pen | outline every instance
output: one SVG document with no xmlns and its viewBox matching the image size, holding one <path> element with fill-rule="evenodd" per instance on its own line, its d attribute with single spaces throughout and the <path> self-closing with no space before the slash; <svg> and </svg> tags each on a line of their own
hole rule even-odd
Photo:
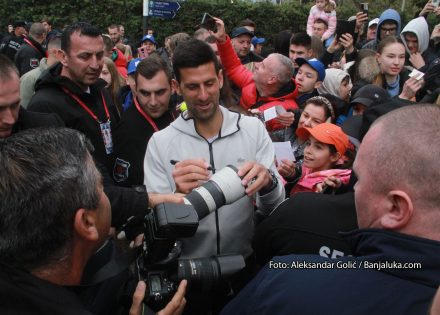
<svg viewBox="0 0 440 315">
<path fill-rule="evenodd" d="M 178 163 L 180 161 L 176 160 L 172 160 L 174 159 L 170 160 L 170 164 L 174 165 Z M 208 166 L 207 170 L 211 171 L 215 171 L 215 168 L 211 167 L 213 166 Z"/>
</svg>

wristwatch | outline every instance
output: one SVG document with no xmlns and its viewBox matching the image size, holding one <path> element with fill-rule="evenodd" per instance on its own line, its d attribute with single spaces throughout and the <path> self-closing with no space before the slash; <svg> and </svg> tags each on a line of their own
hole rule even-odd
<svg viewBox="0 0 440 315">
<path fill-rule="evenodd" d="M 269 187 L 264 187 L 264 188 L 260 190 L 260 195 L 264 195 L 272 191 L 277 187 L 278 183 L 278 179 L 274 172 L 272 170 L 268 169 L 268 171 L 271 177 L 272 181 L 272 185 Z"/>
</svg>

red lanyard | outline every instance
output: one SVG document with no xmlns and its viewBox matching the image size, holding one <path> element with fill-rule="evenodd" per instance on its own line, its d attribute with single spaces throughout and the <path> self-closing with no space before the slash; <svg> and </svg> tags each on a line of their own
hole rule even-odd
<svg viewBox="0 0 440 315">
<path fill-rule="evenodd" d="M 63 91 L 71 97 L 85 110 L 89 113 L 92 118 L 100 124 L 103 122 L 100 122 L 97 116 L 88 108 L 86 104 L 75 95 L 69 91 L 69 90 L 64 87 L 62 87 Z M 107 121 L 108 122 L 110 121 L 110 117 L 108 109 L 103 95 L 102 90 L 101 92 L 102 102 L 105 110 Z"/>
<path fill-rule="evenodd" d="M 136 98 L 136 96 L 133 96 L 134 103 L 136 108 L 141 115 L 145 118 L 150 125 L 151 125 L 155 132 L 159 131 L 159 129 L 155 123 L 150 116 L 147 115 L 140 106 Z"/>
<path fill-rule="evenodd" d="M 39 49 L 36 47 L 35 46 L 33 43 L 26 38 L 24 38 L 24 41 L 38 52 L 41 53 Z M 47 50 L 45 53 L 45 56 L 47 59 L 48 55 Z"/>
</svg>

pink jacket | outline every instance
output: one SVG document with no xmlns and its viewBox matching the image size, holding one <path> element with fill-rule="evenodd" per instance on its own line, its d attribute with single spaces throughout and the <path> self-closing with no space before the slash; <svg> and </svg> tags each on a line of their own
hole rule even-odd
<svg viewBox="0 0 440 315">
<path fill-rule="evenodd" d="M 352 171 L 349 169 L 332 169 L 321 171 L 311 173 L 310 169 L 302 165 L 302 175 L 300 179 L 295 186 L 291 189 L 290 195 L 299 192 L 316 192 L 316 185 L 324 181 L 328 176 L 334 176 L 340 179 L 343 185 L 348 184 Z"/>
<path fill-rule="evenodd" d="M 336 11 L 333 10 L 333 11 L 329 13 L 323 12 L 325 11 L 318 9 L 315 4 L 311 9 L 310 12 L 307 23 L 307 32 L 311 37 L 313 34 L 313 25 L 315 21 L 316 20 L 320 18 L 328 23 L 328 28 L 325 32 L 322 37 L 323 40 L 327 40 L 329 38 L 335 33 L 336 29 L 337 19 L 336 15 Z"/>
</svg>

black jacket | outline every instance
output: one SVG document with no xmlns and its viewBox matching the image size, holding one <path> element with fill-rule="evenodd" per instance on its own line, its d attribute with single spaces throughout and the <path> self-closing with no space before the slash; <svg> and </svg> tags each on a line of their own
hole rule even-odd
<svg viewBox="0 0 440 315">
<path fill-rule="evenodd" d="M 21 315 L 27 314 L 42 315 L 50 314 L 55 315 L 91 315 L 91 313 L 85 310 L 79 298 L 74 292 L 62 287 L 40 279 L 25 271 L 10 267 L 0 263 L 0 314 Z"/>
<path fill-rule="evenodd" d="M 13 62 L 14 62 L 15 55 L 20 48 L 23 43 L 24 37 L 22 36 L 17 37 L 13 33 L 6 36 L 5 37 L 0 45 L 0 53 L 1 53 L 5 55 Z"/>
<path fill-rule="evenodd" d="M 46 52 L 42 45 L 29 36 L 25 38 L 23 43 L 20 48 L 17 52 L 15 56 L 15 63 L 18 69 L 21 76 L 27 72 L 33 69 L 38 67 L 41 59 L 46 56 Z"/>
<path fill-rule="evenodd" d="M 351 254 L 349 246 L 337 232 L 348 231 L 357 228 L 357 220 L 354 201 L 354 194 L 350 193 L 334 195 L 311 193 L 299 193 L 286 200 L 273 211 L 270 216 L 259 224 L 256 229 L 253 242 L 258 264 L 265 264 L 274 256 L 293 254 L 316 254 L 325 257 L 334 258 Z"/>
<path fill-rule="evenodd" d="M 22 106 L 19 111 L 18 119 L 17 120 L 13 127 L 12 134 L 16 133 L 24 130 L 41 127 L 63 127 L 64 123 L 58 115 L 51 113 L 42 113 L 32 112 L 25 109 Z"/>
<path fill-rule="evenodd" d="M 89 138 L 95 149 L 92 153 L 94 158 L 98 165 L 104 178 L 104 190 L 109 198 L 112 208 L 112 226 L 120 227 L 130 216 L 144 217 L 148 207 L 148 196 L 143 192 L 138 192 L 130 188 L 116 187 L 113 182 L 109 174 L 114 162 L 113 154 L 106 154 L 105 148 L 99 124 L 74 99 L 63 91 L 62 87 L 66 88 L 74 94 L 78 96 L 101 121 L 106 121 L 106 115 L 102 101 L 101 92 L 107 105 L 110 116 L 110 124 L 112 131 L 118 119 L 117 109 L 113 104 L 110 96 L 104 87 L 104 81 L 100 80 L 96 83 L 90 86 L 90 94 L 83 92 L 74 82 L 67 78 L 59 75 L 63 65 L 57 64 L 42 76 L 36 85 L 35 93 L 29 104 L 28 109 L 33 111 L 49 113 L 56 113 L 63 121 L 67 127 L 77 130 L 85 134 Z"/>
<path fill-rule="evenodd" d="M 116 127 L 114 132 L 115 162 L 113 170 L 113 178 L 118 185 L 129 187 L 133 185 L 143 185 L 144 181 L 144 158 L 148 142 L 154 132 L 153 126 L 141 115 L 135 106 L 130 106 L 123 114 L 120 121 Z M 160 118 L 153 120 L 159 130 L 163 129 L 169 125 L 174 119 L 173 115 L 170 111 L 166 111 Z"/>
<path fill-rule="evenodd" d="M 90 94 L 83 91 L 72 81 L 66 77 L 60 75 L 62 68 L 62 64 L 57 64 L 42 76 L 36 84 L 35 88 L 35 92 L 27 108 L 32 111 L 50 113 L 56 113 L 64 122 L 67 127 L 78 130 L 83 133 L 89 138 L 95 149 L 93 153 L 95 160 L 104 165 L 110 170 L 112 164 L 113 158 L 112 154 L 106 154 L 106 152 L 100 128 L 100 124 L 75 100 L 61 88 L 65 88 L 75 95 L 79 97 L 98 118 L 102 122 L 108 121 L 102 100 L 101 93 L 102 93 L 110 115 L 110 123 L 112 130 L 118 119 L 118 114 L 110 96 L 104 87 L 103 81 L 100 80 L 96 83 L 90 86 Z"/>
</svg>

